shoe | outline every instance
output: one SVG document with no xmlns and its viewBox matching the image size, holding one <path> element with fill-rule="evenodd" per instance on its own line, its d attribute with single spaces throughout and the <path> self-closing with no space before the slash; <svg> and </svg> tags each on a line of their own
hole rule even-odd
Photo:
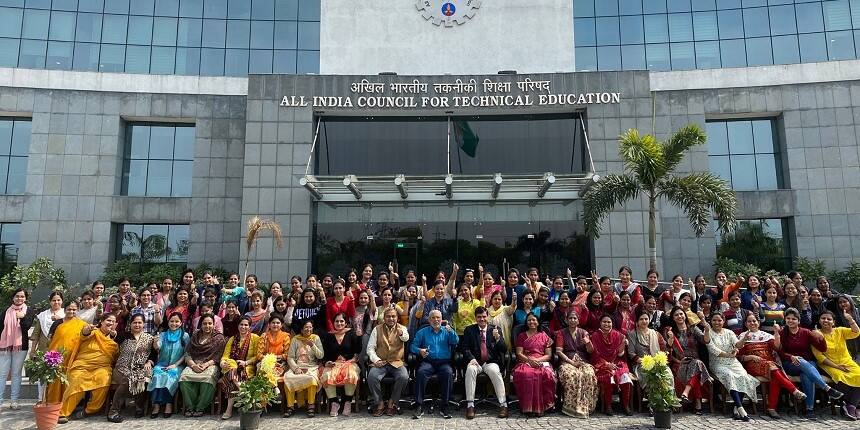
<svg viewBox="0 0 860 430">
<path fill-rule="evenodd" d="M 841 399 L 844 395 L 845 394 L 840 391 L 836 390 L 837 389 L 830 387 L 827 391 L 827 393 L 830 399 L 837 400 Z"/>
<path fill-rule="evenodd" d="M 62 416 L 61 415 L 58 419 L 58 424 L 65 424 L 69 422 L 69 421 L 68 417 Z"/>
<path fill-rule="evenodd" d="M 503 406 L 499 408 L 498 418 L 508 418 L 509 415 L 508 408 L 507 406 Z"/>
<path fill-rule="evenodd" d="M 283 418 L 290 418 L 294 413 L 294 409 L 290 407 L 288 407 L 283 414 Z"/>
<path fill-rule="evenodd" d="M 795 391 L 793 394 L 793 395 L 797 400 L 801 401 L 807 398 L 806 394 L 799 390 L 795 390 Z"/>
<path fill-rule="evenodd" d="M 141 409 L 135 409 L 134 418 L 142 418 L 144 415 L 144 411 L 141 407 Z"/>
<path fill-rule="evenodd" d="M 346 402 L 343 404 L 343 408 L 342 415 L 345 416 L 350 416 L 351 412 L 351 402 Z"/>
<path fill-rule="evenodd" d="M 162 417 L 166 419 L 171 417 L 172 416 L 172 412 L 166 412 L 166 411 L 162 413 Z"/>
<path fill-rule="evenodd" d="M 417 419 L 421 419 L 425 413 L 424 408 L 421 406 L 419 406 L 417 411 L 413 415 L 412 419 L 417 420 Z"/>
<path fill-rule="evenodd" d="M 395 416 L 399 413 L 398 412 L 397 406 L 393 405 L 386 409 L 385 414 L 388 416 L 394 417 Z"/>
<path fill-rule="evenodd" d="M 740 415 L 738 411 L 738 409 L 735 405 L 735 407 L 733 407 L 732 418 L 734 420 L 738 420 L 740 419 Z"/>
<path fill-rule="evenodd" d="M 694 414 L 697 416 L 701 416 L 703 413 L 701 408 L 699 408 L 694 410 Z M 628 415 L 630 415 L 629 413 Z"/>
<path fill-rule="evenodd" d="M 467 420 L 470 420 L 475 418 L 475 410 L 474 406 L 468 406 L 466 410 L 466 412 L 465 416 Z"/>
<path fill-rule="evenodd" d="M 748 415 L 744 415 L 740 417 L 739 420 L 744 422 L 748 422 L 750 421 L 750 417 Z"/>
<path fill-rule="evenodd" d="M 857 420 L 857 411 L 856 406 L 845 403 L 842 408 L 843 411 L 846 417 L 850 420 Z"/>
<path fill-rule="evenodd" d="M 686 394 L 682 394 L 680 398 L 682 404 L 690 404 L 691 402 L 689 398 Z"/>
<path fill-rule="evenodd" d="M 108 416 L 107 420 L 110 422 L 115 423 L 122 423 L 123 421 L 123 417 L 117 414 L 109 416 Z"/>
<path fill-rule="evenodd" d="M 153 410 L 153 412 L 151 412 L 149 417 L 150 419 L 154 419 L 158 418 L 159 412 L 158 410 Z"/>
<path fill-rule="evenodd" d="M 10 406 L 10 409 L 15 411 L 20 410 L 20 405 L 16 402 L 12 402 Z"/>
<path fill-rule="evenodd" d="M 767 412 L 768 416 L 773 419 L 779 419 L 781 418 L 779 414 L 773 409 L 768 409 Z"/>
<path fill-rule="evenodd" d="M 194 414 L 194 412 L 190 410 L 186 410 L 184 413 L 184 416 L 187 417 L 192 417 Z"/>
<path fill-rule="evenodd" d="M 332 401 L 330 407 L 330 416 L 333 417 L 337 417 L 339 412 L 340 406 L 338 402 Z"/>
<path fill-rule="evenodd" d="M 453 416 L 449 413 L 447 408 L 440 408 L 440 415 L 445 419 L 451 419 L 452 417 Z"/>
<path fill-rule="evenodd" d="M 380 417 L 385 414 L 386 410 L 385 404 L 381 401 L 379 404 L 372 414 L 373 417 Z"/>
<path fill-rule="evenodd" d="M 804 418 L 808 419 L 809 420 L 816 420 L 817 418 L 816 414 L 811 410 L 807 410 L 804 416 Z"/>
<path fill-rule="evenodd" d="M 309 405 L 306 412 L 306 416 L 309 418 L 311 418 L 315 417 L 315 407 L 311 405 Z"/>
<path fill-rule="evenodd" d="M 624 414 L 627 416 L 631 416 L 633 415 L 632 411 L 629 407 L 625 407 L 624 410 Z M 700 413 L 700 410 L 699 411 Z"/>
<path fill-rule="evenodd" d="M 201 411 L 195 411 L 192 416 L 196 418 L 201 417 L 205 414 Z"/>
<path fill-rule="evenodd" d="M 87 415 L 84 409 L 80 409 L 80 410 L 74 413 L 74 418 L 78 420 L 84 419 L 88 416 Z"/>
</svg>

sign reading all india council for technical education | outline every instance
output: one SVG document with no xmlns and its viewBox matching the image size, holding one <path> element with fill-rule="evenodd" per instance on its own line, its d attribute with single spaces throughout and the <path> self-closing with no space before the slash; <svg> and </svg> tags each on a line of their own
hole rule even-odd
<svg viewBox="0 0 860 430">
<path fill-rule="evenodd" d="M 514 82 L 509 81 L 499 82 L 488 78 L 479 83 L 473 78 L 467 82 L 457 79 L 453 82 L 429 83 L 416 79 L 411 82 L 401 83 L 383 83 L 371 82 L 366 79 L 350 84 L 350 96 L 284 96 L 279 105 L 283 107 L 343 108 L 381 108 L 404 109 L 437 108 L 504 107 L 551 106 L 569 106 L 593 104 L 616 104 L 620 102 L 621 92 L 593 92 L 556 94 L 552 92 L 550 81 L 533 81 L 527 78 Z M 477 94 L 480 89 L 483 93 Z"/>
</svg>

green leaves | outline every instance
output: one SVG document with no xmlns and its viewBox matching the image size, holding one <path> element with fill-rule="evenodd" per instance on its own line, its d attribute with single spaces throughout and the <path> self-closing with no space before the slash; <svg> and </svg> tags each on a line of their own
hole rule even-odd
<svg viewBox="0 0 860 430">
<path fill-rule="evenodd" d="M 615 206 L 635 197 L 641 192 L 639 184 L 633 176 L 611 174 L 603 177 L 591 187 L 583 197 L 584 203 L 584 221 L 586 234 L 595 237 L 599 237 L 603 219 Z"/>
<path fill-rule="evenodd" d="M 671 176 L 662 180 L 657 186 L 658 190 L 657 197 L 664 197 L 680 208 L 687 214 L 690 225 L 697 237 L 703 235 L 712 218 L 712 210 L 720 221 L 719 228 L 722 232 L 729 232 L 734 228 L 736 201 L 734 193 L 725 181 L 709 173 L 696 173 L 681 177 Z"/>
<path fill-rule="evenodd" d="M 624 161 L 625 166 L 625 170 L 635 175 L 637 180 L 643 188 L 650 189 L 662 175 L 664 170 L 663 148 L 652 135 L 641 136 L 638 131 L 639 130 L 631 129 L 621 136 L 619 153 Z"/>
</svg>

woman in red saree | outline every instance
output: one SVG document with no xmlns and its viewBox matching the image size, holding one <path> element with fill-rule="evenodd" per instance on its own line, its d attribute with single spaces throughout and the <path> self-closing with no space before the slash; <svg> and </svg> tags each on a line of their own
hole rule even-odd
<svg viewBox="0 0 860 430">
<path fill-rule="evenodd" d="M 555 400 L 556 377 L 553 369 L 550 364 L 552 341 L 544 331 L 540 330 L 538 318 L 530 312 L 526 317 L 526 330 L 517 337 L 516 344 L 516 355 L 518 363 L 513 369 L 513 382 L 519 399 L 522 412 L 529 415 L 543 416 L 544 412 L 554 406 Z"/>
<path fill-rule="evenodd" d="M 603 410 L 605 414 L 612 416 L 612 395 L 616 386 L 620 392 L 620 401 L 626 415 L 631 415 L 630 401 L 632 382 L 625 359 L 625 336 L 613 328 L 613 319 L 608 315 L 603 315 L 600 319 L 600 329 L 592 334 L 590 343 L 586 343 L 586 347 L 591 356 L 591 361 L 601 388 Z"/>
</svg>

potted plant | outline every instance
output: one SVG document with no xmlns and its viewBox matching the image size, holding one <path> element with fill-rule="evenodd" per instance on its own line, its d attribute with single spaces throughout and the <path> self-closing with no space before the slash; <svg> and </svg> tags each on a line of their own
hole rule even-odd
<svg viewBox="0 0 860 430">
<path fill-rule="evenodd" d="M 655 428 L 671 429 L 672 409 L 681 406 L 675 394 L 673 379 L 671 372 L 668 366 L 668 361 L 667 354 L 661 351 L 653 355 L 646 355 L 642 358 L 641 367 L 641 371 L 644 381 L 642 381 L 650 407 L 654 414 Z"/>
<path fill-rule="evenodd" d="M 235 405 L 240 409 L 240 430 L 254 430 L 258 428 L 261 414 L 269 405 L 280 403 L 281 394 L 277 386 L 277 377 L 275 369 L 277 365 L 277 357 L 273 354 L 266 354 L 261 361 L 257 373 L 252 377 L 240 383 L 236 398 Z"/>
<path fill-rule="evenodd" d="M 46 386 L 56 381 L 66 383 L 65 367 L 62 351 L 48 351 L 44 352 L 36 351 L 25 361 L 24 365 L 27 374 L 31 381 L 39 382 L 41 388 L 40 393 L 40 400 L 33 408 L 37 428 L 40 430 L 49 430 L 54 429 L 57 425 L 61 403 L 56 403 L 48 404 L 46 401 Z"/>
</svg>

